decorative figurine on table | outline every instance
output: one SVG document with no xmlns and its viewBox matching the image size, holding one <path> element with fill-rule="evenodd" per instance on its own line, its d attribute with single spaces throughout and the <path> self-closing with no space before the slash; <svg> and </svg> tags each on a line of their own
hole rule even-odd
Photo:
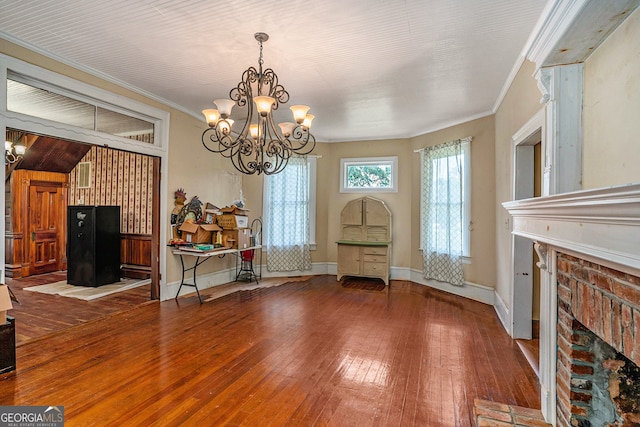
<svg viewBox="0 0 640 427">
<path fill-rule="evenodd" d="M 184 202 L 186 201 L 186 194 L 183 188 L 179 188 L 174 194 L 175 199 L 173 204 L 175 205 L 173 209 L 170 217 L 170 221 L 172 228 L 172 237 L 176 240 L 180 238 L 180 234 L 178 220 L 179 215 L 184 206 Z"/>
<path fill-rule="evenodd" d="M 183 223 L 188 221 L 196 223 L 200 223 L 203 217 L 202 204 L 198 197 L 199 196 L 194 196 L 190 201 L 181 208 L 177 216 L 176 221 L 176 226 L 178 230 Z"/>
</svg>

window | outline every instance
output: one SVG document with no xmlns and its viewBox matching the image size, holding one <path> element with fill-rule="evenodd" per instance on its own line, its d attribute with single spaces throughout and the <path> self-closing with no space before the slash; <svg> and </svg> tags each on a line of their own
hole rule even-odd
<svg viewBox="0 0 640 427">
<path fill-rule="evenodd" d="M 368 158 L 349 158 L 341 159 L 341 185 L 340 192 L 397 192 L 397 156 L 390 157 Z"/>
<path fill-rule="evenodd" d="M 48 120 L 121 137 L 154 144 L 154 123 L 151 117 L 138 118 L 136 113 L 126 110 L 114 105 L 104 105 L 110 108 L 99 107 L 99 101 L 77 94 L 67 89 L 57 87 L 8 70 L 7 87 L 7 110 Z"/>
<path fill-rule="evenodd" d="M 91 162 L 79 162 L 77 166 L 77 188 L 91 188 Z"/>
<path fill-rule="evenodd" d="M 471 138 L 466 138 L 461 141 L 459 150 L 449 150 L 448 143 L 422 150 L 422 185 L 421 222 L 422 226 L 421 241 L 421 249 L 429 251 L 442 251 L 442 248 L 449 248 L 456 255 L 464 257 L 470 257 L 470 234 L 469 229 L 471 224 L 470 203 L 471 176 L 470 165 L 470 144 Z M 461 235 L 461 246 L 454 241 Z"/>
<path fill-rule="evenodd" d="M 306 270 L 311 268 L 309 251 L 315 243 L 315 217 L 316 157 L 310 156 L 302 157 L 296 156 L 291 158 L 283 171 L 274 175 L 265 176 L 264 183 L 264 204 L 263 209 L 265 220 L 264 237 L 268 254 L 267 261 L 267 267 L 269 271 L 283 271 Z"/>
</svg>

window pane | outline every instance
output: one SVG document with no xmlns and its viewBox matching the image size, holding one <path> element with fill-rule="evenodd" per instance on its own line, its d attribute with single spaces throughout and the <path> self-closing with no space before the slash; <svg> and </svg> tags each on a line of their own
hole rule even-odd
<svg viewBox="0 0 640 427">
<path fill-rule="evenodd" d="M 20 81 L 22 77 L 16 76 L 7 78 L 7 110 L 86 129 L 94 130 L 103 133 L 153 144 L 154 140 L 154 123 L 94 105 L 88 102 L 80 101 L 67 96 Z"/>
<path fill-rule="evenodd" d="M 388 157 L 350 158 L 344 158 L 340 160 L 340 192 L 397 192 L 397 156 L 390 156 Z"/>
<path fill-rule="evenodd" d="M 421 186 L 421 222 L 422 226 L 421 239 L 421 248 L 426 251 L 444 251 L 453 255 L 469 256 L 469 224 L 470 220 L 468 182 L 470 174 L 469 166 L 469 143 L 462 143 L 460 154 L 454 154 L 445 147 L 440 150 L 432 150 L 422 158 L 423 173 L 430 176 L 423 175 Z M 461 239 L 462 245 L 461 250 L 459 243 Z"/>
<path fill-rule="evenodd" d="M 7 110 L 57 122 L 92 130 L 94 130 L 95 106 L 58 94 L 13 80 L 7 79 Z"/>
<path fill-rule="evenodd" d="M 382 165 L 349 165 L 347 168 L 347 188 L 389 188 L 391 185 L 391 165 Z"/>
<path fill-rule="evenodd" d="M 113 135 L 154 144 L 154 127 L 153 123 L 102 108 L 98 106 L 97 111 L 97 131 L 107 133 Z"/>
</svg>

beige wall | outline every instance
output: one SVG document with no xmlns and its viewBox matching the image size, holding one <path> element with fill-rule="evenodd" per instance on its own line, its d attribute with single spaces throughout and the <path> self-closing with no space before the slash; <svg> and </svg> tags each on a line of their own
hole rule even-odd
<svg viewBox="0 0 640 427">
<path fill-rule="evenodd" d="M 495 250 L 495 166 L 495 140 L 494 115 L 486 117 L 427 134 L 412 138 L 411 143 L 411 170 L 412 174 L 411 205 L 410 232 L 412 237 L 411 246 L 411 268 L 422 271 L 422 258 L 419 250 L 420 240 L 420 155 L 412 150 L 422 148 L 469 136 L 474 137 L 471 146 L 471 219 L 473 223 L 470 237 L 471 249 L 471 264 L 464 264 L 464 275 L 466 281 L 493 287 L 496 282 L 496 274 L 494 258 Z"/>
<path fill-rule="evenodd" d="M 312 252 L 312 262 L 317 263 L 335 263 L 337 259 L 337 246 L 334 242 L 340 239 L 340 212 L 348 201 L 367 195 L 383 200 L 392 212 L 392 246 L 391 265 L 395 267 L 418 270 L 422 269 L 421 255 L 419 251 L 420 179 L 419 154 L 413 150 L 455 139 L 473 135 L 472 149 L 472 219 L 475 225 L 471 235 L 471 264 L 465 265 L 465 280 L 493 287 L 495 282 L 495 265 L 493 258 L 495 243 L 494 203 L 495 199 L 494 162 L 494 124 L 493 115 L 483 118 L 425 135 L 409 139 L 328 143 L 317 145 L 314 154 L 320 156 L 317 162 L 317 175 L 316 250 Z M 398 156 L 398 193 L 340 193 L 340 158 L 379 157 Z M 253 176 L 244 178 L 244 193 L 249 207 L 256 216 L 262 216 L 262 177 Z"/>
<path fill-rule="evenodd" d="M 584 71 L 585 81 L 583 119 L 584 124 L 583 167 L 583 188 L 588 189 L 640 181 L 640 9 L 637 9 L 585 62 Z"/>
<path fill-rule="evenodd" d="M 412 243 L 411 216 L 411 189 L 413 184 L 411 178 L 412 151 L 408 140 L 397 139 L 393 140 L 365 141 L 335 143 L 330 144 L 330 158 L 323 162 L 325 193 L 322 200 L 317 202 L 327 205 L 327 261 L 336 263 L 337 257 L 337 246 L 335 242 L 340 239 L 340 213 L 348 201 L 367 195 L 384 201 L 392 213 L 392 242 L 391 265 L 395 267 L 409 267 Z M 340 193 L 340 159 L 345 158 L 372 157 L 383 157 L 386 156 L 398 156 L 398 192 L 380 193 Z"/>
<path fill-rule="evenodd" d="M 535 67 L 533 63 L 525 61 L 518 72 L 508 91 L 498 109 L 495 116 L 495 187 L 496 191 L 495 210 L 496 250 L 495 254 L 496 274 L 496 292 L 508 308 L 510 304 L 512 279 L 511 264 L 511 246 L 510 219 L 507 211 L 502 207 L 501 203 L 512 200 L 512 162 L 511 157 L 512 144 L 511 137 L 543 107 L 540 103 L 541 94 L 537 87 L 536 79 L 532 77 Z"/>
</svg>

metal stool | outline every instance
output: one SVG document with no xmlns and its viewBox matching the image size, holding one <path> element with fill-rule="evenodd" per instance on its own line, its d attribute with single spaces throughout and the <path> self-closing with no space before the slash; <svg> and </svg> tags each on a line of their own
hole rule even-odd
<svg viewBox="0 0 640 427">
<path fill-rule="evenodd" d="M 255 249 L 249 249 L 240 252 L 240 267 L 237 273 L 236 277 L 236 281 L 241 280 L 248 280 L 250 283 L 254 278 L 257 284 L 258 282 L 258 277 L 255 272 L 253 268 L 253 260 L 255 256 Z"/>
</svg>

